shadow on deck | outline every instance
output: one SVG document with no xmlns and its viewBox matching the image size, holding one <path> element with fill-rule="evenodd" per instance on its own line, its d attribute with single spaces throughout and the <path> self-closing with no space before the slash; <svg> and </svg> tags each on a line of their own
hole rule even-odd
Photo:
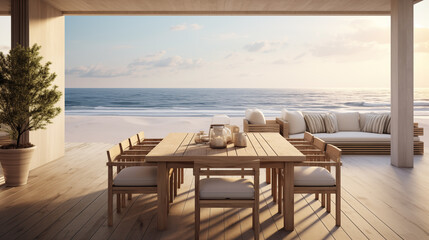
<svg viewBox="0 0 429 240">
<path fill-rule="evenodd" d="M 0 184 L 0 239 L 192 239 L 194 235 L 194 205 L 193 178 L 191 169 L 185 169 L 185 183 L 181 186 L 179 194 L 170 210 L 168 230 L 161 232 L 156 231 L 156 195 L 137 195 L 127 202 L 128 206 L 121 214 L 114 214 L 114 227 L 108 227 L 106 222 L 107 218 L 107 184 L 106 151 L 111 144 L 93 143 L 67 143 L 65 157 L 31 171 L 28 185 L 9 189 Z M 289 232 L 282 230 L 283 225 L 282 216 L 277 213 L 277 206 L 272 200 L 270 193 L 270 186 L 261 181 L 260 209 L 261 239 L 429 239 L 429 193 L 429 164 L 426 156 L 416 156 L 414 169 L 399 169 L 391 166 L 389 156 L 343 156 L 342 227 L 335 227 L 334 208 L 331 213 L 326 213 L 314 196 L 309 194 L 295 194 L 295 231 Z M 201 209 L 201 239 L 221 238 L 226 239 L 252 239 L 251 209 Z M 261 171 L 261 180 L 265 179 L 265 171 Z"/>
</svg>

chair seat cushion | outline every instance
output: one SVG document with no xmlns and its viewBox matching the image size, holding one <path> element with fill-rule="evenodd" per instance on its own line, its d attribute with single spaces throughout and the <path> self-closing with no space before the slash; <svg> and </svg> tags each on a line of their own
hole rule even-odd
<svg viewBox="0 0 429 240">
<path fill-rule="evenodd" d="M 300 166 L 294 168 L 294 182 L 295 186 L 335 186 L 336 184 L 335 178 L 332 175 L 329 171 L 324 168 L 320 167 Z"/>
<path fill-rule="evenodd" d="M 200 199 L 254 199 L 254 191 L 253 182 L 247 179 L 235 178 L 206 178 L 200 180 Z"/>
<path fill-rule="evenodd" d="M 157 166 L 134 166 L 132 167 L 128 167 L 120 171 L 115 178 L 113 182 L 113 186 L 157 186 Z"/>
</svg>

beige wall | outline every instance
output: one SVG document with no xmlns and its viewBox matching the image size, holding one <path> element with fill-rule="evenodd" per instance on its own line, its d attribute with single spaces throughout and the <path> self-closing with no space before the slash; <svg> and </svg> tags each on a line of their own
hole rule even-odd
<svg viewBox="0 0 429 240">
<path fill-rule="evenodd" d="M 31 164 L 31 169 L 35 168 L 54 160 L 64 155 L 65 127 L 64 109 L 65 103 L 64 99 L 65 77 L 65 22 L 64 17 L 61 12 L 40 0 L 29 0 L 29 40 L 30 46 L 36 43 L 41 46 L 41 55 L 45 58 L 42 60 L 52 62 L 51 68 L 51 72 L 55 72 L 57 75 L 55 83 L 63 94 L 58 104 L 63 110 L 58 117 L 53 120 L 53 124 L 49 125 L 46 130 L 39 130 L 34 132 L 30 132 L 30 142 L 36 145 L 37 149 Z"/>
</svg>

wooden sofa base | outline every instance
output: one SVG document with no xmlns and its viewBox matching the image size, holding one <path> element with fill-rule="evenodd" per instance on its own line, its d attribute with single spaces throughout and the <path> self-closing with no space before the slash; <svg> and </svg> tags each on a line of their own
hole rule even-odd
<svg viewBox="0 0 429 240">
<path fill-rule="evenodd" d="M 390 143 L 358 143 L 354 142 L 344 143 L 336 143 L 334 142 L 330 144 L 332 144 L 336 146 L 342 150 L 342 154 L 349 155 L 390 155 Z M 423 155 L 424 153 L 424 143 L 421 141 L 415 141 L 414 144 L 414 155 Z"/>
</svg>

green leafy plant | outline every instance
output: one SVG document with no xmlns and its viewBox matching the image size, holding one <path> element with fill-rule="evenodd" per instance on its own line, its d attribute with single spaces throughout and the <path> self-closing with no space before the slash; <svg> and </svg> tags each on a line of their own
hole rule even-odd
<svg viewBox="0 0 429 240">
<path fill-rule="evenodd" d="M 56 73 L 50 73 L 49 67 L 51 63 L 41 64 L 42 57 L 39 54 L 40 46 L 34 44 L 31 48 L 18 45 L 9 52 L 6 56 L 0 52 L 0 123 L 5 125 L 9 131 L 12 139 L 16 140 L 16 144 L 4 147 L 11 148 L 21 148 L 33 146 L 31 144 L 23 141 L 22 136 L 27 131 L 33 131 L 39 129 L 45 129 L 47 125 L 51 123 L 51 120 L 61 112 L 61 108 L 55 106 L 62 94 L 52 83 L 56 77 Z"/>
</svg>

